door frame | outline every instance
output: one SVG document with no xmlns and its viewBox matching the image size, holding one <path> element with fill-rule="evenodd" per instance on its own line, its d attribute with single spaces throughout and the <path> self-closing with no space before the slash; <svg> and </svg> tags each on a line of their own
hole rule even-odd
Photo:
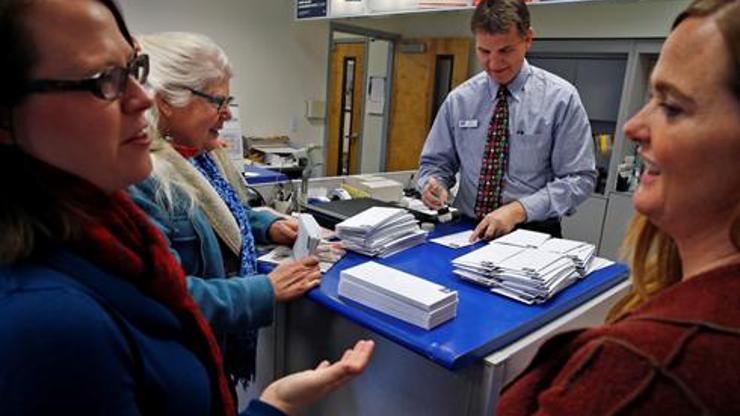
<svg viewBox="0 0 740 416">
<path fill-rule="evenodd" d="M 385 105 L 383 111 L 383 125 L 381 134 L 380 159 L 380 170 L 385 172 L 386 168 L 387 139 L 390 119 L 391 94 L 393 86 L 394 54 L 396 43 L 402 36 L 393 33 L 334 22 L 330 22 L 327 52 L 325 114 L 330 115 L 329 107 L 331 100 L 331 83 L 332 47 L 335 42 L 333 38 L 334 32 L 348 33 L 368 38 L 372 38 L 389 41 L 388 64 L 386 74 Z M 364 104 L 367 98 L 367 92 L 368 48 L 366 48 L 365 54 L 362 85 L 362 97 L 363 109 L 359 120 L 363 128 L 359 132 L 359 146 L 357 156 L 357 165 L 358 173 L 362 171 L 363 132 L 365 124 L 365 112 Z M 328 156 L 329 132 L 329 120 L 325 122 L 323 145 L 324 149 L 324 161 Z M 324 175 L 326 175 L 326 162 L 324 168 Z"/>
</svg>

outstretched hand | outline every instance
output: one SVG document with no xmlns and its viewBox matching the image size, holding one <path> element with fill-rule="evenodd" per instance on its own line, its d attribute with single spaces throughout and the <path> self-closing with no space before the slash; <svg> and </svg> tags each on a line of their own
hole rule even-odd
<svg viewBox="0 0 740 416">
<path fill-rule="evenodd" d="M 374 348 L 374 342 L 369 340 L 359 340 L 352 349 L 347 349 L 341 359 L 332 364 L 325 360 L 314 369 L 295 373 L 279 379 L 268 386 L 261 395 L 260 400 L 273 406 L 289 415 L 295 415 L 297 412 L 345 384 L 358 375 L 367 367 Z"/>
</svg>

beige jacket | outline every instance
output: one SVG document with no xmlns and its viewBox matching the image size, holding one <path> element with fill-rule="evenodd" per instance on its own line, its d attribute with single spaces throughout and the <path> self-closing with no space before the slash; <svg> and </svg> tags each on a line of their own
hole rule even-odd
<svg viewBox="0 0 740 416">
<path fill-rule="evenodd" d="M 238 257 L 241 250 L 241 234 L 237 222 L 225 203 L 203 175 L 197 170 L 181 155 L 176 151 L 170 143 L 161 137 L 157 137 L 154 141 L 151 148 L 151 155 L 155 164 L 159 164 L 165 168 L 157 171 L 165 172 L 164 177 L 160 176 L 158 180 L 169 180 L 176 183 L 185 183 L 191 186 L 196 192 L 196 202 L 205 214 L 214 230 L 227 247 Z M 224 177 L 232 184 L 240 184 L 239 174 L 231 163 L 226 152 L 222 149 L 210 152 Z M 245 189 L 240 185 L 234 187 L 242 200 L 247 201 Z"/>
</svg>

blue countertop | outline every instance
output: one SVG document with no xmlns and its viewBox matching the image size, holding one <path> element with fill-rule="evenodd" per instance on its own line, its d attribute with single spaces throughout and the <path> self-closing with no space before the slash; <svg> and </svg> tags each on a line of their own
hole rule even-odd
<svg viewBox="0 0 740 416">
<path fill-rule="evenodd" d="M 616 264 L 592 273 L 561 292 L 542 305 L 526 305 L 490 292 L 485 288 L 461 280 L 452 273 L 451 260 L 484 245 L 479 242 L 472 246 L 459 249 L 453 249 L 428 242 L 385 259 L 374 259 L 356 253 L 350 252 L 324 275 L 320 287 L 309 292 L 308 297 L 349 319 L 414 351 L 450 369 L 458 369 L 483 358 L 564 314 L 628 278 L 628 268 L 622 264 Z M 457 317 L 431 330 L 425 330 L 340 297 L 337 293 L 340 270 L 372 260 L 426 279 L 458 291 L 459 302 Z M 454 224 L 441 224 L 430 234 L 430 238 L 470 229 L 471 223 L 462 222 Z"/>
<path fill-rule="evenodd" d="M 285 174 L 252 164 L 244 164 L 244 171 L 245 175 L 243 175 L 248 184 L 252 185 L 257 184 L 269 183 L 285 181 L 289 179 Z"/>
</svg>

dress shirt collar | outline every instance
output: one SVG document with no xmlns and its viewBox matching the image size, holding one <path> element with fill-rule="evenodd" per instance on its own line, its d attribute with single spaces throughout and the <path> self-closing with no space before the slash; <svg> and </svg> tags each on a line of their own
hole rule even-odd
<svg viewBox="0 0 740 416">
<path fill-rule="evenodd" d="M 515 100 L 520 101 L 524 92 L 525 84 L 532 72 L 532 68 L 525 59 L 518 74 L 507 86 L 509 93 Z M 495 101 L 496 95 L 498 91 L 499 84 L 493 80 L 490 76 L 487 76 L 489 93 L 492 101 Z"/>
</svg>

